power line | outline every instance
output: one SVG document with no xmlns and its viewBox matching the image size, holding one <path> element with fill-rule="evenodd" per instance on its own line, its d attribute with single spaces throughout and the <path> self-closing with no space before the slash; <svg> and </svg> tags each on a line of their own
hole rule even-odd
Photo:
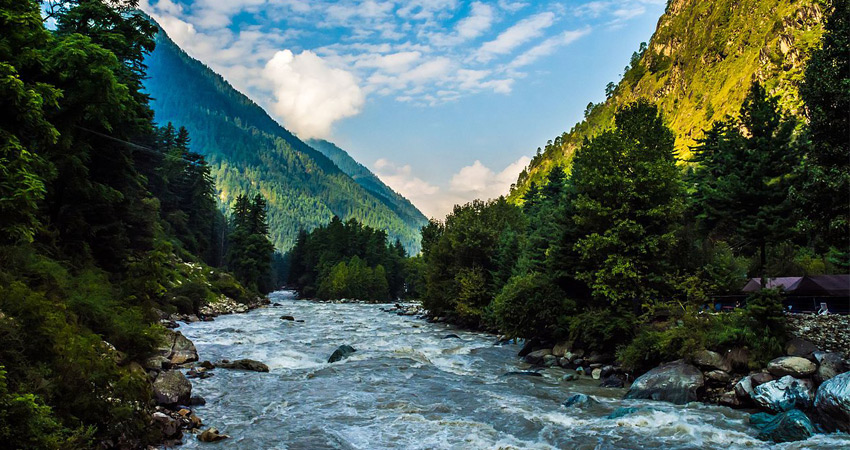
<svg viewBox="0 0 850 450">
<path fill-rule="evenodd" d="M 177 159 L 182 160 L 189 164 L 200 166 L 200 163 L 178 156 L 162 152 L 134 143 L 111 136 L 77 125 L 75 125 L 76 128 L 112 141 L 123 144 L 134 149 L 152 154 L 157 156 L 161 156 L 165 158 Z"/>
</svg>

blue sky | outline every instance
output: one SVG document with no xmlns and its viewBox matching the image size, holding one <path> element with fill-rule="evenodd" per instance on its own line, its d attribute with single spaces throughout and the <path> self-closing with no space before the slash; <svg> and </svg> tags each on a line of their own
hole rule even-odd
<svg viewBox="0 0 850 450">
<path fill-rule="evenodd" d="M 618 80 L 632 52 L 651 36 L 666 0 L 587 1 L 583 0 L 542 1 L 386 0 L 141 0 L 141 7 L 155 18 L 184 50 L 213 68 L 259 104 L 288 129 L 305 139 L 313 137 L 332 140 L 432 217 L 443 217 L 455 203 L 503 195 L 538 148 L 579 121 L 588 102 L 602 100 L 606 83 Z"/>
</svg>

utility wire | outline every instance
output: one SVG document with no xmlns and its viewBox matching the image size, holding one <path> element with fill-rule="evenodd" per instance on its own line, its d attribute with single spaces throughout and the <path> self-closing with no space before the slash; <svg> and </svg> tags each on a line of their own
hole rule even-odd
<svg viewBox="0 0 850 450">
<path fill-rule="evenodd" d="M 161 156 L 165 158 L 177 159 L 182 160 L 189 164 L 198 166 L 202 165 L 200 163 L 178 156 L 167 153 L 164 153 L 150 148 L 111 136 L 77 125 L 75 125 L 76 128 L 112 141 L 123 144 L 134 149 L 152 154 L 157 156 Z"/>
</svg>

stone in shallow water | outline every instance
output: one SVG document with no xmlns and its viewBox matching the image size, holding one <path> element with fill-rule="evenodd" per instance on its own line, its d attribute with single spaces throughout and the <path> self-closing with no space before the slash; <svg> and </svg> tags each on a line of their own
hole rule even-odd
<svg viewBox="0 0 850 450">
<path fill-rule="evenodd" d="M 812 384 L 810 380 L 800 380 L 790 376 L 786 376 L 778 380 L 768 382 L 755 387 L 752 397 L 755 402 L 764 408 L 777 412 L 782 412 L 791 410 L 797 408 L 805 409 L 810 407 L 813 399 L 812 388 Z"/>
<path fill-rule="evenodd" d="M 198 437 L 199 440 L 203 442 L 217 442 L 231 437 L 225 434 L 221 434 L 216 428 L 210 428 L 203 431 Z"/>
<path fill-rule="evenodd" d="M 537 350 L 530 353 L 523 357 L 526 363 L 538 365 L 543 364 L 546 356 L 551 356 L 551 349 L 540 349 L 542 350 Z"/>
<path fill-rule="evenodd" d="M 834 377 L 826 381 L 819 387 L 815 400 L 815 407 L 820 417 L 820 421 L 827 429 L 832 431 L 837 430 L 845 432 L 850 432 L 850 372 L 845 372 Z"/>
<path fill-rule="evenodd" d="M 582 407 L 598 404 L 599 402 L 593 398 L 587 395 L 583 394 L 572 394 L 563 404 L 563 406 L 568 408 L 577 407 L 581 408 Z"/>
<path fill-rule="evenodd" d="M 336 349 L 328 359 L 328 363 L 332 363 L 337 362 L 346 358 L 347 358 L 357 350 L 348 345 L 341 345 Z"/>
<path fill-rule="evenodd" d="M 620 407 L 607 416 L 607 419 L 616 419 L 621 418 L 636 412 L 639 411 L 639 408 L 631 407 Z"/>
<path fill-rule="evenodd" d="M 269 369 L 267 365 L 261 362 L 250 359 L 239 359 L 241 360 L 230 361 L 224 360 L 216 364 L 217 367 L 228 369 L 233 369 L 260 372 L 269 372 Z"/>
<path fill-rule="evenodd" d="M 750 419 L 750 423 L 759 430 L 758 438 L 767 441 L 772 441 L 777 443 L 798 441 L 807 439 L 813 435 L 815 431 L 811 422 L 807 416 L 801 411 L 795 409 L 773 416 L 764 413 L 754 414 Z"/>
<path fill-rule="evenodd" d="M 626 399 L 647 399 L 670 402 L 676 404 L 683 404 L 697 400 L 697 392 L 704 387 L 704 378 L 702 372 L 694 366 L 679 360 L 656 367 L 635 380 L 626 395 Z"/>
</svg>

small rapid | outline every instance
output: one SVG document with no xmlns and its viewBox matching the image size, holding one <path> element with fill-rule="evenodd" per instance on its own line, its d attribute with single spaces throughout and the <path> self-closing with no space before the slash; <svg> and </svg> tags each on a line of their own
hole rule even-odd
<svg viewBox="0 0 850 450">
<path fill-rule="evenodd" d="M 528 369 L 516 356 L 517 345 L 494 346 L 494 335 L 459 330 L 447 325 L 380 311 L 385 305 L 319 303 L 294 299 L 293 292 L 281 291 L 270 295 L 274 306 L 241 314 L 217 317 L 215 321 L 184 324 L 179 328 L 195 345 L 202 360 L 251 358 L 268 364 L 270 373 L 216 369 L 213 377 L 193 380 L 193 392 L 206 398 L 206 404 L 195 409 L 206 425 L 215 427 L 232 438 L 217 444 L 203 444 L 190 434 L 184 440 L 184 449 L 213 445 L 231 449 L 569 449 L 825 449 L 850 448 L 850 436 L 844 434 L 818 435 L 804 442 L 770 445 L 757 439 L 755 430 L 748 425 L 747 412 L 696 403 L 680 406 L 658 402 L 622 400 L 624 389 L 599 388 L 597 380 L 559 381 L 565 372 L 559 368 L 545 369 L 542 377 L 504 376 L 507 372 Z M 582 407 L 565 408 L 562 403 L 574 393 L 584 393 L 598 400 Z M 329 356 L 342 343 L 358 349 L 350 358 L 328 365 Z M 291 315 L 305 322 L 279 320 L 281 315 Z M 459 338 L 444 338 L 453 333 Z"/>
</svg>

